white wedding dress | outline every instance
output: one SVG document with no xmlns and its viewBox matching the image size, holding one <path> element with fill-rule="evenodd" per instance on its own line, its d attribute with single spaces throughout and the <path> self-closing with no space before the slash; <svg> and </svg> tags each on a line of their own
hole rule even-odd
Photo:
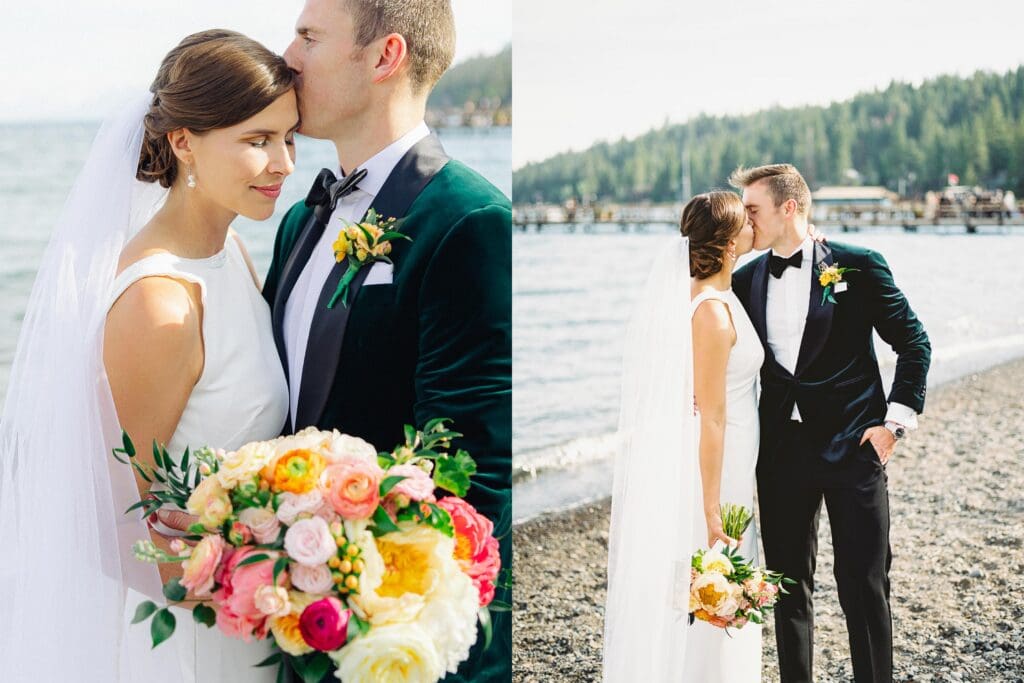
<svg viewBox="0 0 1024 683">
<path fill-rule="evenodd" d="M 130 265 L 115 279 L 111 304 L 132 284 L 145 277 L 163 276 L 199 284 L 202 289 L 204 366 L 168 446 L 168 452 L 177 459 L 185 449 L 206 446 L 231 450 L 251 441 L 277 437 L 285 421 L 288 402 L 288 389 L 273 338 L 269 308 L 258 290 L 236 239 L 229 235 L 223 250 L 206 259 L 187 259 L 168 254 L 151 255 Z M 224 636 L 218 629 L 195 624 L 190 611 L 173 607 L 177 622 L 175 634 L 158 648 L 174 648 L 181 671 L 168 672 L 168 680 L 190 683 L 270 682 L 276 680 L 276 667 L 252 668 L 270 653 L 269 644 L 247 643 Z M 141 672 L 150 670 L 151 642 L 148 624 L 128 626 L 137 604 L 147 597 L 129 589 L 125 607 L 125 638 L 121 648 L 121 680 L 148 683 Z"/>
<path fill-rule="evenodd" d="M 741 504 L 754 511 L 755 470 L 759 444 L 759 430 L 757 378 L 764 359 L 764 351 L 756 331 L 740 301 L 730 289 L 724 292 L 706 291 L 694 298 L 691 305 L 691 315 L 707 300 L 721 301 L 729 307 L 737 340 L 729 356 L 726 375 L 726 424 L 720 493 L 722 503 Z M 740 629 L 730 629 L 731 637 L 721 629 L 697 620 L 690 627 L 686 640 L 683 681 L 699 681 L 703 683 L 754 683 L 761 680 L 761 626 L 749 623 Z M 703 512 L 703 502 L 698 485 L 695 506 L 693 537 L 697 542 L 694 548 L 706 547 L 707 533 Z M 758 558 L 756 532 L 753 522 L 745 534 L 739 549 L 743 557 L 756 563 Z"/>
<path fill-rule="evenodd" d="M 720 501 L 742 504 L 752 509 L 759 436 L 756 380 L 764 357 L 760 341 L 743 307 L 731 291 L 707 293 L 692 299 L 688 241 L 675 236 L 659 247 L 628 327 L 624 345 L 619 434 L 623 444 L 615 459 L 611 506 L 603 656 L 604 683 L 680 683 L 750 683 L 761 680 L 761 628 L 750 623 L 731 634 L 698 621 L 688 626 L 690 565 L 693 552 L 708 543 L 701 496 L 699 461 L 699 417 L 694 414 L 692 311 L 709 298 L 719 299 L 729 306 L 737 336 L 727 366 L 727 417 Z M 741 550 L 750 560 L 756 560 L 756 532 L 752 527 L 745 533 Z"/>
</svg>

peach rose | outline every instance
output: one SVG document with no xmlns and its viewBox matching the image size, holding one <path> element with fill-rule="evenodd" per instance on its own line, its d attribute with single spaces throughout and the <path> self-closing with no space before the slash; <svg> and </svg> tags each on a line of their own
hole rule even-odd
<svg viewBox="0 0 1024 683">
<path fill-rule="evenodd" d="M 182 565 L 184 573 L 180 583 L 198 596 L 206 596 L 211 594 L 214 583 L 214 576 L 223 556 L 226 544 L 221 536 L 215 535 L 207 535 L 195 547 L 190 556 Z"/>
<path fill-rule="evenodd" d="M 343 518 L 353 520 L 370 518 L 379 504 L 379 487 L 383 472 L 377 463 L 347 456 L 326 469 L 323 476 L 323 484 L 326 499 Z"/>
<path fill-rule="evenodd" d="M 254 595 L 254 603 L 256 607 L 262 614 L 272 617 L 282 617 L 288 615 L 291 611 L 291 606 L 288 592 L 283 586 L 262 585 L 256 591 Z"/>
</svg>

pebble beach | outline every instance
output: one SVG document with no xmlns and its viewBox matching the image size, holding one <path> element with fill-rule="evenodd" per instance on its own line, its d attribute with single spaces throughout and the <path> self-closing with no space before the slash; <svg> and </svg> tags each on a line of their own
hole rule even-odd
<svg viewBox="0 0 1024 683">
<path fill-rule="evenodd" d="M 945 384 L 932 391 L 918 430 L 901 443 L 888 466 L 893 564 L 890 575 L 894 626 L 895 681 L 1000 681 L 1024 683 L 1024 359 Z M 513 680 L 517 683 L 548 681 L 600 681 L 609 506 L 607 500 L 521 524 L 514 529 L 514 631 Z M 845 623 L 836 592 L 828 519 L 822 506 L 815 597 L 815 681 L 853 681 Z M 764 631 L 762 681 L 778 681 L 774 635 L 770 621 Z"/>
</svg>

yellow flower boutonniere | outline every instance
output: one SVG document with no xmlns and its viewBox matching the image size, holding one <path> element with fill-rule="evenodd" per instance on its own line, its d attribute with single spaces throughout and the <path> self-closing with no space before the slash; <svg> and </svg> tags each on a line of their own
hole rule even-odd
<svg viewBox="0 0 1024 683">
<path fill-rule="evenodd" d="M 857 269 L 840 267 L 838 263 L 829 266 L 824 263 L 819 264 L 820 271 L 819 280 L 820 285 L 824 288 L 822 300 L 822 306 L 827 301 L 833 304 L 839 303 L 834 297 L 833 292 L 841 292 L 846 290 L 847 284 L 843 279 L 843 275 L 848 272 L 857 272 Z"/>
<path fill-rule="evenodd" d="M 398 230 L 398 221 L 394 218 L 383 218 L 371 207 L 362 223 L 353 223 L 342 218 L 344 226 L 339 233 L 333 245 L 333 249 L 337 264 L 347 260 L 348 267 L 328 305 L 328 309 L 333 308 L 339 297 L 347 308 L 349 287 L 356 274 L 364 267 L 379 261 L 391 264 L 390 254 L 392 250 L 391 241 L 395 239 L 413 240 Z"/>
</svg>

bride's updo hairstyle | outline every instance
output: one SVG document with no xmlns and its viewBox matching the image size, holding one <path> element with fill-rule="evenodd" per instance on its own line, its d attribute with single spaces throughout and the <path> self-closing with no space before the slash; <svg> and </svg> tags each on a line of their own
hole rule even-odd
<svg viewBox="0 0 1024 683">
<path fill-rule="evenodd" d="M 729 241 L 738 235 L 745 225 L 747 217 L 745 208 L 740 197 L 733 192 L 725 191 L 714 191 L 694 196 L 684 207 L 680 223 L 681 234 L 689 239 L 689 261 L 691 276 L 701 279 L 709 277 L 721 271 L 726 257 L 726 251 Z"/>
<path fill-rule="evenodd" d="M 154 98 L 144 120 L 145 130 L 137 173 L 137 179 L 147 182 L 158 182 L 164 187 L 171 187 L 177 177 L 178 163 L 166 134 L 184 127 L 197 134 L 235 125 L 257 114 L 294 87 L 294 75 L 283 59 L 252 39 L 234 31 L 214 29 L 189 35 L 166 55 L 150 88 Z"/>
</svg>

